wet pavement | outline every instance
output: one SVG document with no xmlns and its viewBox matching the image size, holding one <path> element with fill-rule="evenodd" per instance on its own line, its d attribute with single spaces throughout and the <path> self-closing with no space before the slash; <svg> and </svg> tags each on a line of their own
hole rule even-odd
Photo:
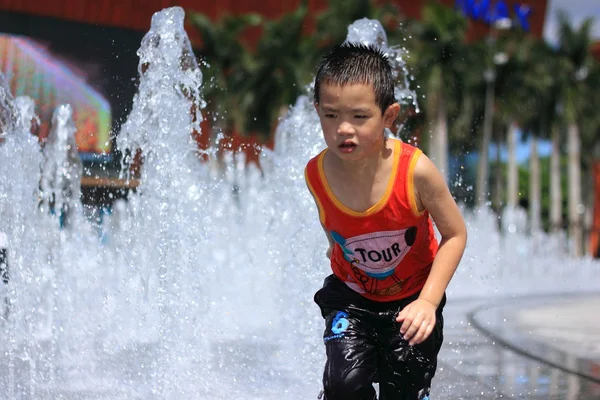
<svg viewBox="0 0 600 400">
<path fill-rule="evenodd" d="M 595 358 L 595 353 L 587 352 L 583 358 L 580 349 L 599 346 L 597 331 L 600 326 L 598 311 L 590 316 L 588 308 L 593 308 L 596 303 L 587 296 L 557 301 L 556 297 L 502 300 L 450 301 L 445 311 L 445 342 L 440 355 L 440 367 L 432 391 L 432 399 L 546 399 L 585 400 L 600 399 L 600 360 Z M 559 338 L 571 337 L 570 346 L 555 340 L 552 327 L 563 334 L 557 334 Z M 573 327 L 570 321 L 575 318 L 588 320 L 587 326 Z M 570 336 L 563 333 L 568 328 L 579 334 Z M 541 327 L 541 331 L 531 329 L 531 324 Z M 550 347 L 549 342 L 556 344 Z"/>
<path fill-rule="evenodd" d="M 431 394 L 431 400 L 489 400 L 494 399 L 585 400 L 600 399 L 600 364 L 598 356 L 600 325 L 600 296 L 563 298 L 546 297 L 493 300 L 449 300 L 445 310 L 445 337 Z M 248 400 L 317 399 L 324 349 L 309 335 L 306 350 L 314 359 L 308 370 L 300 370 L 289 359 L 281 359 L 286 350 L 270 340 L 239 339 L 215 342 L 212 373 L 206 375 L 206 359 L 190 364 L 182 381 L 190 384 L 189 395 L 169 398 L 204 399 L 244 399 Z M 25 360 L 17 360 L 12 379 L 5 363 L 0 358 L 0 382 L 14 382 L 16 391 L 0 390 L 0 399 L 84 399 L 88 400 L 123 399 L 161 399 L 165 397 L 150 390 L 157 372 L 152 367 L 157 358 L 157 349 L 151 346 L 136 346 L 130 353 L 122 352 L 108 357 L 105 363 L 98 359 L 94 376 L 100 376 L 98 382 L 67 386 L 59 384 L 60 389 L 27 384 L 35 380 Z M 39 379 L 45 372 L 39 368 L 36 372 Z"/>
</svg>

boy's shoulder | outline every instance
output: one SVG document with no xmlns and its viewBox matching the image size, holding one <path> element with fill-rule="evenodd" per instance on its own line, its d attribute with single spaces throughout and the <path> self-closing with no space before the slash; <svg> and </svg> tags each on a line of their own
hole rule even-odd
<svg viewBox="0 0 600 400">
<path fill-rule="evenodd" d="M 324 155 L 327 151 L 327 148 L 325 148 L 307 162 L 306 167 L 307 169 L 310 165 L 314 165 L 318 164 L 320 158 L 324 156 Z"/>
<path fill-rule="evenodd" d="M 317 180 L 319 180 L 319 173 L 320 175 L 319 168 L 320 168 L 319 164 L 327 150 L 327 147 L 321 151 L 315 156 L 310 159 L 307 163 L 304 170 L 304 175 L 305 179 L 310 185 L 312 181 L 313 183 Z"/>
<path fill-rule="evenodd" d="M 399 138 L 395 137 L 394 136 L 391 140 L 399 142 L 399 145 L 401 149 L 402 153 L 412 154 L 420 150 L 417 146 L 409 143 Z"/>
</svg>

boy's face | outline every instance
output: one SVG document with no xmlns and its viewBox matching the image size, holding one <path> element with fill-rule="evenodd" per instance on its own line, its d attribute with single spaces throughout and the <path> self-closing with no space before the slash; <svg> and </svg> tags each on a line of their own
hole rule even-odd
<svg viewBox="0 0 600 400">
<path fill-rule="evenodd" d="M 382 150 L 384 139 L 384 127 L 391 127 L 399 112 L 399 105 L 395 103 L 382 113 L 376 102 L 373 86 L 362 84 L 340 86 L 324 84 L 320 86 L 320 102 L 315 104 L 323 130 L 324 138 L 329 150 L 333 152 L 343 160 L 354 161 L 376 154 Z"/>
</svg>

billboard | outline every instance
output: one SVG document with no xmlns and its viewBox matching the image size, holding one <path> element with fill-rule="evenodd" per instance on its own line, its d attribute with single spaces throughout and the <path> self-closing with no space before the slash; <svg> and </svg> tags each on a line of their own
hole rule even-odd
<svg viewBox="0 0 600 400">
<path fill-rule="evenodd" d="M 76 141 L 78 149 L 84 158 L 88 155 L 108 155 L 111 150 L 110 132 L 111 128 L 111 108 L 107 99 L 87 82 L 81 68 L 77 68 L 76 60 L 64 60 L 54 55 L 41 43 L 25 36 L 5 34 L 0 34 L 0 70 L 4 75 L 14 96 L 28 96 L 35 100 L 37 113 L 40 118 L 40 124 L 38 135 L 42 140 L 48 136 L 52 114 L 60 104 L 70 104 L 74 111 L 74 120 L 76 127 Z"/>
</svg>

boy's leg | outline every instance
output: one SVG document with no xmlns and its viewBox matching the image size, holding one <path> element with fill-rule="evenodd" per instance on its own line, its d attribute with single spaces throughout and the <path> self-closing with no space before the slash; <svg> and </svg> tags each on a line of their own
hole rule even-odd
<svg viewBox="0 0 600 400">
<path fill-rule="evenodd" d="M 409 346 L 407 341 L 403 339 L 399 331 L 401 324 L 395 323 L 391 324 L 391 329 L 385 334 L 389 347 L 382 353 L 379 366 L 380 400 L 421 400 L 428 399 L 432 379 L 435 374 L 437 365 L 437 356 L 443 341 L 443 317 L 442 312 L 445 302 L 445 297 L 436 313 L 436 325 L 429 337 L 423 342 L 414 346 Z"/>
<path fill-rule="evenodd" d="M 333 311 L 326 318 L 326 328 L 324 334 L 327 358 L 323 375 L 324 393 L 325 400 L 375 400 L 375 391 L 372 385 L 375 379 L 377 357 L 372 335 L 368 335 L 368 330 L 360 318 L 352 314 L 351 310 Z"/>
<path fill-rule="evenodd" d="M 315 295 L 315 302 L 319 305 L 326 324 L 324 336 L 327 358 L 323 376 L 324 392 L 324 400 L 375 400 L 375 392 L 372 385 L 376 374 L 377 353 L 374 346 L 374 336 L 372 326 L 367 322 L 370 320 L 368 311 L 360 307 L 360 295 L 354 292 L 333 275 L 325 279 L 323 287 Z"/>
</svg>

